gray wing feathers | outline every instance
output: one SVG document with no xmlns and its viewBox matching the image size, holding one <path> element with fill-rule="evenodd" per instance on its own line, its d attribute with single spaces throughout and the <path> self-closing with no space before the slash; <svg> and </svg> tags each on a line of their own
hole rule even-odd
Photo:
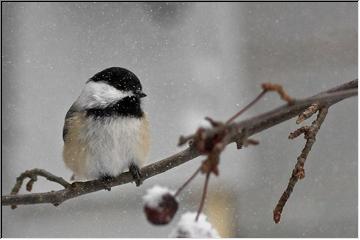
<svg viewBox="0 0 360 240">
<path fill-rule="evenodd" d="M 63 130 L 63 139 L 65 142 L 65 138 L 68 131 L 68 127 L 69 128 L 67 119 L 71 118 L 74 114 L 74 113 L 78 112 L 78 110 L 74 103 L 70 108 L 66 114 L 65 119 Z"/>
</svg>

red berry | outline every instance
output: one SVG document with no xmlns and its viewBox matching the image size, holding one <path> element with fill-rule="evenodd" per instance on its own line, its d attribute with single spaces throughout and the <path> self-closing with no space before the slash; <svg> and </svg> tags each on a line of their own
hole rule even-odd
<svg viewBox="0 0 360 240">
<path fill-rule="evenodd" d="M 150 189 L 144 199 L 145 200 L 144 211 L 149 222 L 156 225 L 164 225 L 169 223 L 172 219 L 177 211 L 178 207 L 178 203 L 175 198 L 167 188 L 163 188 L 156 186 Z"/>
</svg>

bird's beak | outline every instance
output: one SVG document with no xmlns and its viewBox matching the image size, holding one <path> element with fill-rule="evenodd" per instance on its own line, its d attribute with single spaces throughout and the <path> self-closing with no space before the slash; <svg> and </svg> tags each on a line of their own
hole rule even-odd
<svg viewBox="0 0 360 240">
<path fill-rule="evenodd" d="M 147 96 L 144 92 L 140 91 L 139 91 L 134 94 L 140 98 L 143 98 Z"/>
</svg>

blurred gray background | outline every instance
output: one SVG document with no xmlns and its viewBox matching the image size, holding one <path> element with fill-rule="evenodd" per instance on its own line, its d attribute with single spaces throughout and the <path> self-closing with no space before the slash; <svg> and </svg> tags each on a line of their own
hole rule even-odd
<svg viewBox="0 0 360 240">
<path fill-rule="evenodd" d="M 3 144 L 2 175 L 3 194 L 9 193 L 18 175 L 25 170 L 37 167 L 46 169 L 54 174 L 70 178 L 71 172 L 65 168 L 61 158 L 63 119 L 68 109 L 80 92 L 86 80 L 98 71 L 111 66 L 121 66 L 132 70 L 141 80 L 146 93 L 145 108 L 149 114 L 152 128 L 152 149 L 149 161 L 159 160 L 180 150 L 176 145 L 179 135 L 193 133 L 206 115 L 224 121 L 260 93 L 260 83 L 269 81 L 282 84 L 293 97 L 306 97 L 357 77 L 357 3 L 37 3 L 18 3 L 4 2 L 2 10 L 2 65 L 3 109 L 2 122 Z M 210 180 L 210 192 L 206 204 L 206 213 L 223 237 L 357 237 L 357 195 L 357 98 L 351 98 L 333 106 L 318 135 L 317 140 L 306 164 L 306 178 L 298 183 L 284 211 L 281 223 L 277 225 L 272 221 L 272 211 L 287 183 L 297 157 L 305 143 L 302 138 L 291 141 L 287 139 L 288 133 L 297 129 L 294 119 L 254 136 L 261 144 L 238 151 L 234 145 L 228 146 L 221 159 L 220 176 Z M 164 227 L 156 227 L 149 224 L 142 213 L 142 196 L 148 188 L 156 184 L 168 186 L 174 189 L 181 185 L 200 162 L 199 158 L 148 180 L 139 188 L 132 184 L 115 187 L 111 192 L 101 191 L 70 200 L 55 208 L 51 205 L 20 206 L 15 210 L 3 206 L 3 237 L 167 237 L 184 211 L 197 211 L 204 177 L 199 176 L 181 196 L 180 209 L 172 223 Z M 270 94 L 241 118 L 243 119 L 283 104 L 275 94 Z M 57 185 L 40 180 L 34 188 L 34 192 L 60 189 Z"/>
</svg>

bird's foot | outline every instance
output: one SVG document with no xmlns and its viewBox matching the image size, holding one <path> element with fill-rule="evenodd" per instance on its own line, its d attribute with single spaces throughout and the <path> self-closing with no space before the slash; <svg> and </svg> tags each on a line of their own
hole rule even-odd
<svg viewBox="0 0 360 240">
<path fill-rule="evenodd" d="M 101 177 L 101 181 L 102 181 L 104 185 L 104 189 L 108 191 L 111 191 L 111 182 L 113 181 L 114 177 L 107 175 L 105 175 Z"/>
<path fill-rule="evenodd" d="M 143 181 L 142 180 L 142 176 L 140 170 L 140 169 L 137 165 L 133 164 L 132 163 L 129 167 L 129 171 L 131 174 L 135 182 L 137 187 L 141 185 Z"/>
</svg>

